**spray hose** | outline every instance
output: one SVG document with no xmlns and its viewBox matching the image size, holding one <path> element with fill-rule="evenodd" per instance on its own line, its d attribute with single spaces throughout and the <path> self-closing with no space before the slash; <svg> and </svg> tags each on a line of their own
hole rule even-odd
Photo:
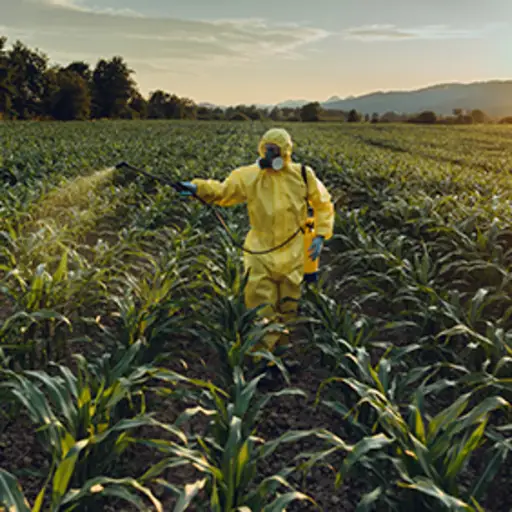
<svg viewBox="0 0 512 512">
<path fill-rule="evenodd" d="M 278 246 L 262 251 L 253 251 L 246 248 L 237 242 L 230 230 L 221 214 L 209 203 L 205 201 L 195 193 L 192 193 L 192 196 L 199 200 L 202 204 L 211 209 L 222 226 L 230 238 L 234 246 L 249 254 L 258 255 L 268 254 L 277 251 L 292 241 L 300 232 L 304 232 L 303 228 L 301 227 L 291 236 Z M 127 169 L 152 179 L 168 185 L 178 192 L 186 191 L 190 193 L 190 190 L 184 187 L 178 182 L 174 182 L 164 177 L 151 174 L 141 169 L 135 167 L 125 162 L 121 162 L 115 166 L 115 170 Z"/>
</svg>

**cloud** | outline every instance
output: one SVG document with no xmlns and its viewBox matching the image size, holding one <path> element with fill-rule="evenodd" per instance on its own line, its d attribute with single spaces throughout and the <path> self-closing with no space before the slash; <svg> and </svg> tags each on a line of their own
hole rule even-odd
<svg viewBox="0 0 512 512">
<path fill-rule="evenodd" d="M 48 5 L 52 6 L 73 7 L 73 8 L 77 6 L 77 3 L 72 0 L 27 0 L 31 3 L 36 3 Z"/>
<path fill-rule="evenodd" d="M 2 23 L 7 29 L 6 34 L 23 33 L 31 35 L 24 41 L 31 46 L 36 45 L 50 56 L 65 49 L 66 54 L 89 55 L 89 61 L 120 54 L 130 63 L 136 61 L 143 62 L 156 68 L 167 67 L 172 63 L 187 61 L 217 66 L 225 63 L 248 62 L 269 56 L 300 57 L 299 49 L 329 36 L 329 32 L 313 27 L 306 27 L 293 24 L 273 24 L 258 18 L 254 19 L 203 21 L 147 17 L 131 11 L 118 11 L 86 6 L 79 1 L 67 0 L 0 0 Z"/>
<path fill-rule="evenodd" d="M 400 28 L 393 25 L 365 25 L 367 26 L 354 27 L 346 30 L 343 34 L 346 39 L 366 42 L 385 41 L 432 40 L 457 39 L 471 39 L 481 37 L 487 29 L 457 29 L 442 25 L 430 25 L 411 28 Z"/>
<path fill-rule="evenodd" d="M 28 4 L 37 4 L 56 7 L 60 7 L 83 12 L 92 12 L 100 14 L 105 14 L 122 15 L 140 18 L 144 16 L 139 13 L 129 8 L 118 9 L 89 6 L 83 5 L 82 0 L 23 0 Z"/>
</svg>

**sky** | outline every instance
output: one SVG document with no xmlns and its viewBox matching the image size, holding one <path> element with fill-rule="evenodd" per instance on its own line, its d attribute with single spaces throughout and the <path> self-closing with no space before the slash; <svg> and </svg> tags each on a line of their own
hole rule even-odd
<svg viewBox="0 0 512 512">
<path fill-rule="evenodd" d="M 34 0 L 0 0 L 0 35 L 8 36 L 8 45 L 19 39 L 32 48 L 40 48 L 54 63 L 65 65 L 74 60 L 84 60 L 94 66 L 99 59 L 121 55 L 135 72 L 133 76 L 144 96 L 159 88 L 199 102 L 209 102 L 222 105 L 251 104 L 273 104 L 292 99 L 323 101 L 332 96 L 347 97 L 378 91 L 415 89 L 439 83 L 480 81 L 512 78 L 512 0 L 257 0 Z"/>
</svg>

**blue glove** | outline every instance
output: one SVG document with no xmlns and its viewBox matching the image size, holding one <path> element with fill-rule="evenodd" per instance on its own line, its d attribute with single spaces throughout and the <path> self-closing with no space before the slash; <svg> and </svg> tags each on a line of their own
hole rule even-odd
<svg viewBox="0 0 512 512">
<path fill-rule="evenodd" d="M 319 257 L 324 245 L 324 238 L 321 236 L 317 236 L 313 241 L 309 249 L 309 254 L 313 261 L 314 261 Z"/>
<path fill-rule="evenodd" d="M 196 194 L 197 190 L 197 185 L 193 184 L 190 182 L 180 182 L 180 186 L 184 187 L 184 190 L 179 191 L 179 195 L 182 197 L 187 197 Z"/>
</svg>

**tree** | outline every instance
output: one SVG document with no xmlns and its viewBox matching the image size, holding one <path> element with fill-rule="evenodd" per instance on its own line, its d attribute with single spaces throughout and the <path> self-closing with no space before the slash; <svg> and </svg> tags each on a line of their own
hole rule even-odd
<svg viewBox="0 0 512 512">
<path fill-rule="evenodd" d="M 169 98 L 169 94 L 161 90 L 158 90 L 151 93 L 148 103 L 148 117 L 151 119 L 164 119 L 166 116 L 166 106 Z"/>
<path fill-rule="evenodd" d="M 349 112 L 347 121 L 350 122 L 360 122 L 362 118 L 361 114 L 354 109 L 353 109 Z"/>
<path fill-rule="evenodd" d="M 93 74 L 89 65 L 89 64 L 82 61 L 76 61 L 69 64 L 65 69 L 65 70 L 74 72 L 81 76 L 88 83 L 92 81 Z"/>
<path fill-rule="evenodd" d="M 418 117 L 418 121 L 422 123 L 431 124 L 435 124 L 437 120 L 437 115 L 432 111 L 423 111 Z"/>
<path fill-rule="evenodd" d="M 229 109 L 229 107 L 226 111 L 226 119 L 230 121 L 248 121 L 249 119 L 245 114 L 241 112 L 234 109 Z"/>
<path fill-rule="evenodd" d="M 89 118 L 91 110 L 91 98 L 89 88 L 85 79 L 79 74 L 66 68 L 58 72 L 56 78 L 56 87 L 51 96 L 50 109 L 50 113 L 54 119 L 63 121 L 80 120 L 84 120 Z"/>
<path fill-rule="evenodd" d="M 0 37 L 0 118 L 10 116 L 12 101 L 13 89 L 11 85 L 11 71 L 9 64 L 7 53 L 5 50 L 5 46 L 7 41 L 7 37 Z"/>
<path fill-rule="evenodd" d="M 300 119 L 304 122 L 317 122 L 320 120 L 321 110 L 321 106 L 319 102 L 311 102 L 301 107 L 300 112 Z"/>
<path fill-rule="evenodd" d="M 94 117 L 99 118 L 118 118 L 122 116 L 128 108 L 128 103 L 134 92 L 135 88 L 135 84 L 131 76 L 133 70 L 129 69 L 122 57 L 117 56 L 108 61 L 103 59 L 99 61 L 93 73 L 93 109 Z"/>
<path fill-rule="evenodd" d="M 194 101 L 188 98 L 179 98 L 179 119 L 186 119 L 193 120 L 197 119 L 197 106 Z"/>
<path fill-rule="evenodd" d="M 374 124 L 379 122 L 379 114 L 377 113 L 373 113 L 371 117 L 371 123 L 373 123 Z"/>
<path fill-rule="evenodd" d="M 415 123 L 426 124 L 435 124 L 437 121 L 437 115 L 432 111 L 423 111 L 425 112 L 421 112 L 418 116 L 411 119 L 411 122 Z"/>
<path fill-rule="evenodd" d="M 379 121 L 381 123 L 395 123 L 404 122 L 409 120 L 409 116 L 392 111 L 388 111 L 381 115 L 380 114 Z"/>
<path fill-rule="evenodd" d="M 481 124 L 486 123 L 488 119 L 488 117 L 482 110 L 476 109 L 471 112 L 471 116 L 473 120 L 474 123 Z"/>
<path fill-rule="evenodd" d="M 211 120 L 213 117 L 213 113 L 208 107 L 204 106 L 199 106 L 197 109 L 197 119 L 203 121 Z"/>
<path fill-rule="evenodd" d="M 269 116 L 271 120 L 275 121 L 279 121 L 282 120 L 282 116 L 281 111 L 276 105 L 271 111 Z"/>
<path fill-rule="evenodd" d="M 281 110 L 281 118 L 283 121 L 287 121 L 296 120 L 300 119 L 300 109 L 288 107 L 283 107 Z"/>
<path fill-rule="evenodd" d="M 217 107 L 213 109 L 212 114 L 212 119 L 215 120 L 221 120 L 225 118 L 225 114 L 223 110 L 221 108 Z"/>
<path fill-rule="evenodd" d="M 148 105 L 148 117 L 151 119 L 180 119 L 182 115 L 182 103 L 180 98 L 176 95 L 172 95 L 161 90 L 158 90 L 151 93 Z"/>
<path fill-rule="evenodd" d="M 54 100 L 54 96 L 58 93 L 59 89 L 58 76 L 61 69 L 59 66 L 53 66 L 45 71 L 44 90 L 44 97 L 42 109 L 45 117 L 52 117 L 52 104 Z"/>
<path fill-rule="evenodd" d="M 365 118 L 364 116 L 365 122 L 369 122 L 370 120 L 370 116 L 369 114 L 365 114 Z"/>
<path fill-rule="evenodd" d="M 47 87 L 46 76 L 48 60 L 46 55 L 38 51 L 31 50 L 19 41 L 16 41 L 10 51 L 7 52 L 7 59 L 10 72 L 10 77 L 9 81 L 13 91 L 12 98 L 12 106 L 15 116 L 20 119 L 29 119 L 44 114 L 44 109 L 45 95 Z"/>
<path fill-rule="evenodd" d="M 469 124 L 473 124 L 474 122 L 474 120 L 472 116 L 468 114 L 464 114 L 466 115 L 460 115 L 457 119 L 457 123 L 462 124 L 468 125 Z"/>
<path fill-rule="evenodd" d="M 148 102 L 144 98 L 138 91 L 134 91 L 129 101 L 128 106 L 131 113 L 131 118 L 140 119 L 146 119 L 148 116 Z"/>
<path fill-rule="evenodd" d="M 453 115 L 456 117 L 458 117 L 462 115 L 463 113 L 463 109 L 459 108 L 454 108 L 452 111 Z"/>
<path fill-rule="evenodd" d="M 249 106 L 240 104 L 235 107 L 235 111 L 241 114 L 246 117 L 250 120 L 261 120 L 263 113 L 263 111 L 257 108 L 256 105 L 251 105 Z"/>
</svg>

